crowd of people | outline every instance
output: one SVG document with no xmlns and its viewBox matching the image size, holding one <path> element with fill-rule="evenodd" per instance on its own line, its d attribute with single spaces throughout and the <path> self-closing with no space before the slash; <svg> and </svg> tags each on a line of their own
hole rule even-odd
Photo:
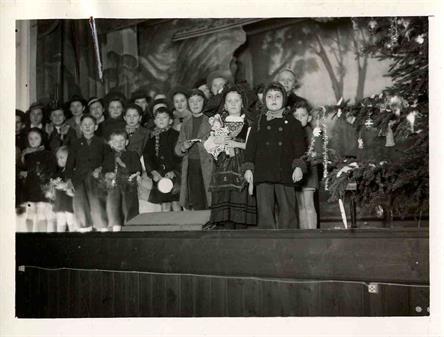
<svg viewBox="0 0 444 337">
<path fill-rule="evenodd" d="M 210 221 L 205 225 L 205 229 L 234 229 L 255 226 L 259 228 L 317 228 L 317 217 L 313 196 L 319 184 L 317 168 L 321 145 L 313 135 L 313 128 L 316 118 L 307 100 L 295 94 L 296 76 L 290 69 L 284 69 L 270 83 L 251 89 L 246 82 L 234 83 L 223 72 L 215 71 L 209 75 L 206 82 L 190 88 L 177 87 L 169 93 L 150 97 L 143 91 L 135 91 L 128 100 L 121 94 L 115 92 L 103 98 L 93 97 L 85 101 L 81 96 L 74 96 L 64 105 L 46 107 L 38 103 L 32 104 L 26 112 L 16 110 L 16 211 L 26 217 L 26 231 L 101 231 L 117 231 L 139 213 L 141 178 L 146 175 L 153 181 L 147 201 L 160 205 L 162 212 L 211 209 Z"/>
</svg>

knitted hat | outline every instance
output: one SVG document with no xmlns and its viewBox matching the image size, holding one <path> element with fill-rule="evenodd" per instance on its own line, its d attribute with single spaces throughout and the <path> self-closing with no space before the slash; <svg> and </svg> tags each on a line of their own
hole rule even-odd
<svg viewBox="0 0 444 337">
<path fill-rule="evenodd" d="M 199 89 L 192 89 L 189 94 L 188 99 L 189 99 L 193 96 L 201 96 L 204 100 L 204 106 L 207 100 L 205 94 Z"/>
<path fill-rule="evenodd" d="M 273 90 L 279 91 L 282 93 L 283 97 L 283 107 L 285 107 L 287 102 L 287 95 L 286 91 L 284 87 L 281 83 L 277 82 L 271 82 L 271 83 L 267 85 L 263 92 L 263 102 L 265 106 L 266 104 L 266 96 L 268 91 Z"/>
</svg>

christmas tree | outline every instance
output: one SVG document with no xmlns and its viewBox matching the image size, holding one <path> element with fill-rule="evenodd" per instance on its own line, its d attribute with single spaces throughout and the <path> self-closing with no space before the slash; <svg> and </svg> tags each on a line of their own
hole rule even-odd
<svg viewBox="0 0 444 337">
<path fill-rule="evenodd" d="M 419 218 L 428 211 L 429 193 L 429 142 L 428 115 L 429 111 L 428 96 L 428 19 L 424 17 L 384 17 L 382 18 L 356 18 L 352 19 L 354 27 L 366 25 L 370 37 L 358 52 L 383 60 L 391 60 L 391 65 L 387 75 L 392 78 L 392 86 L 386 89 L 380 94 L 365 98 L 353 105 L 340 104 L 325 109 L 325 114 L 334 114 L 339 118 L 344 118 L 355 126 L 358 134 L 359 153 L 356 158 L 341 158 L 335 162 L 329 162 L 326 155 L 324 162 L 325 169 L 324 174 L 326 185 L 331 194 L 331 201 L 343 198 L 348 184 L 356 181 L 357 189 L 354 197 L 360 206 L 375 209 L 389 217 L 414 213 Z M 366 140 L 379 138 L 385 141 L 384 150 L 372 151 L 372 143 Z"/>
</svg>

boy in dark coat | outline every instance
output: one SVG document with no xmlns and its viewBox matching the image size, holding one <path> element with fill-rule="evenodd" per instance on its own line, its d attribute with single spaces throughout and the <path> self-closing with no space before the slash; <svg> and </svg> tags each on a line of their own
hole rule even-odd
<svg viewBox="0 0 444 337">
<path fill-rule="evenodd" d="M 176 187 L 180 186 L 180 169 L 182 158 L 175 154 L 175 147 L 180 133 L 171 127 L 173 116 L 167 108 L 162 107 L 157 110 L 155 117 L 155 123 L 156 127 L 147 143 L 143 153 L 144 160 L 147 173 L 153 180 L 153 187 L 150 193 L 149 202 L 157 204 L 161 204 L 161 211 L 180 211 L 179 198 L 179 188 L 174 189 L 168 193 L 162 193 L 157 187 L 157 182 L 164 177 L 171 179 L 175 183 Z"/>
<path fill-rule="evenodd" d="M 105 107 L 103 100 L 98 98 L 99 97 L 92 97 L 88 100 L 87 107 L 88 111 L 90 115 L 91 115 L 96 119 L 97 125 L 97 129 L 95 133 L 95 135 L 99 137 L 103 137 L 103 123 L 105 119 L 104 115 Z"/>
<path fill-rule="evenodd" d="M 80 125 L 83 136 L 72 144 L 67 160 L 65 178 L 70 179 L 74 189 L 74 195 L 73 202 L 74 214 L 78 222 L 81 232 L 91 231 L 93 227 L 97 230 L 102 231 L 107 231 L 107 221 L 103 193 L 99 186 L 98 178 L 102 168 L 102 164 L 106 153 L 111 150 L 101 137 L 96 137 L 94 133 L 97 127 L 94 117 L 87 115 L 82 116 Z"/>
<path fill-rule="evenodd" d="M 292 115 L 287 113 L 285 106 L 286 100 L 286 89 L 279 83 L 273 82 L 264 90 L 264 102 L 267 108 L 266 112 L 260 115 L 256 126 L 252 128 L 247 141 L 245 162 L 244 166 L 247 183 L 254 183 L 256 187 L 258 218 L 258 227 L 263 228 L 297 228 L 296 200 L 295 196 L 294 183 L 301 180 L 306 169 L 304 161 L 300 159 L 306 150 L 305 133 L 300 123 Z M 274 214 L 276 202 L 278 206 L 279 212 L 277 223 L 275 219 Z"/>
<path fill-rule="evenodd" d="M 64 145 L 68 147 L 77 139 L 76 131 L 68 125 L 65 121 L 65 113 L 62 107 L 54 107 L 50 112 L 50 117 L 51 123 L 47 124 L 46 130 L 48 134 L 48 145 L 49 149 L 55 154 L 57 152 L 58 148 Z"/>
<path fill-rule="evenodd" d="M 138 105 L 134 104 L 130 104 L 125 110 L 124 117 L 123 117 L 126 123 L 125 129 L 128 136 L 128 141 L 127 150 L 134 151 L 141 157 L 144 148 L 147 141 L 149 137 L 150 131 L 140 125 L 142 118 L 142 109 Z"/>
<path fill-rule="evenodd" d="M 109 100 L 108 106 L 108 116 L 102 124 L 102 136 L 107 143 L 109 141 L 109 137 L 113 131 L 118 130 L 125 130 L 125 122 L 122 117 L 123 112 L 124 108 L 124 104 L 123 100 L 119 97 L 114 97 Z"/>
<path fill-rule="evenodd" d="M 80 125 L 81 123 L 81 118 L 85 112 L 85 107 L 86 103 L 84 99 L 81 97 L 77 95 L 73 95 L 70 100 L 69 103 L 69 109 L 72 115 L 72 117 L 67 120 L 66 123 L 74 130 L 75 130 L 77 138 L 81 138 L 82 137 L 82 133 Z"/>
<path fill-rule="evenodd" d="M 125 150 L 128 143 L 126 131 L 120 130 L 116 130 L 111 133 L 109 143 L 112 151 L 107 153 L 104 159 L 103 168 L 106 184 L 108 188 L 106 209 L 110 228 L 114 231 L 119 231 L 123 225 L 139 213 L 139 207 L 137 185 L 138 180 L 142 172 L 142 169 L 139 155 L 135 151 Z"/>
</svg>

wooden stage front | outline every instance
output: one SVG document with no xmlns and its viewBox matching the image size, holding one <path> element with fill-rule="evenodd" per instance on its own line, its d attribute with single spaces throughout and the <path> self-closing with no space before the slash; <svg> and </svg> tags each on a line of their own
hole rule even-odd
<svg viewBox="0 0 444 337">
<path fill-rule="evenodd" d="M 75 233 L 17 233 L 16 238 L 16 316 L 22 318 L 51 317 L 187 317 L 248 316 L 428 316 L 429 298 L 429 234 L 427 229 L 352 229 L 348 230 L 265 230 L 165 232 Z"/>
</svg>

